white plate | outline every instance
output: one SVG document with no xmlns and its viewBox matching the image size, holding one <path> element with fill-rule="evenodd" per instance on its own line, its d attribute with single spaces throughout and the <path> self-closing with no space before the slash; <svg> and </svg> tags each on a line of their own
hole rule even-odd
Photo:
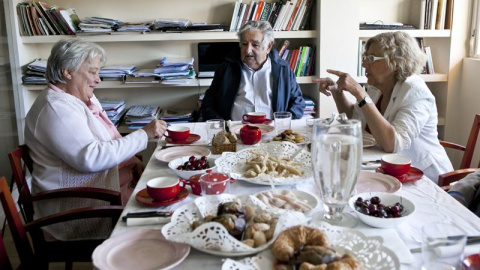
<svg viewBox="0 0 480 270">
<path fill-rule="evenodd" d="M 152 229 L 146 229 L 142 230 L 131 230 L 108 239 L 96 248 L 92 254 L 92 258 L 94 266 L 101 270 L 123 270 L 128 269 L 145 270 L 149 270 L 153 269 L 158 270 L 172 269 L 179 264 L 186 258 L 190 251 L 190 246 L 185 244 L 173 242 L 164 239 L 160 231 Z"/>
<path fill-rule="evenodd" d="M 318 203 L 317 199 L 311 194 L 307 192 L 302 191 L 293 189 L 289 189 L 287 190 L 291 192 L 297 197 L 292 199 L 296 200 L 295 199 L 300 201 L 310 206 L 312 210 L 306 211 L 299 211 L 305 213 L 303 214 L 308 214 L 310 213 L 317 207 Z M 268 192 L 272 192 L 276 194 L 283 194 L 281 193 L 287 189 L 276 189 L 274 190 L 268 190 L 256 193 L 255 197 L 259 194 Z M 286 209 L 285 208 L 277 207 L 271 204 L 267 204 L 263 203 L 268 207 L 281 211 L 290 211 Z"/>
<path fill-rule="evenodd" d="M 313 178 L 311 163 L 311 155 L 309 151 L 293 143 L 287 142 L 272 142 L 268 143 L 261 143 L 254 147 L 244 149 L 234 152 L 223 153 L 221 157 L 215 160 L 218 172 L 229 174 L 232 178 L 246 181 L 252 183 L 262 185 L 289 185 L 294 184 Z M 276 177 L 266 174 L 261 174 L 255 177 L 250 178 L 246 178 L 242 175 L 245 173 L 249 166 L 246 165 L 246 161 L 253 156 L 252 150 L 269 154 L 269 156 L 278 157 L 282 156 L 291 158 L 291 160 L 300 164 L 295 167 L 303 172 L 303 175 L 299 176 L 283 177 Z"/>
<path fill-rule="evenodd" d="M 323 232 L 327 234 L 332 243 L 332 246 L 341 256 L 347 252 L 354 255 L 363 265 L 364 269 L 378 270 L 389 269 L 400 269 L 400 263 L 398 258 L 393 251 L 383 245 L 383 239 L 378 236 L 367 237 L 362 233 L 356 230 L 328 225 L 329 224 L 323 223 L 318 226 L 312 225 L 308 225 L 314 227 L 319 227 Z M 250 270 L 254 269 L 259 270 L 268 269 L 272 269 L 274 258 L 270 250 L 266 250 L 255 256 L 243 259 L 239 261 L 228 259 L 222 264 L 222 270 L 236 269 L 239 270 Z"/>
<path fill-rule="evenodd" d="M 251 126 L 258 126 L 261 131 L 262 135 L 269 134 L 275 131 L 275 127 L 269 125 L 261 124 L 248 124 Z M 238 135 L 240 134 L 240 129 L 245 125 L 237 125 L 230 127 L 230 132 L 232 132 Z"/>
<path fill-rule="evenodd" d="M 179 158 L 185 156 L 204 156 L 208 157 L 211 153 L 211 152 L 208 148 L 200 146 L 175 146 L 177 147 L 172 147 L 157 151 L 155 154 L 155 158 L 160 161 L 165 162 L 169 162 L 177 158 Z"/>
<path fill-rule="evenodd" d="M 357 179 L 356 190 L 357 193 L 372 192 L 382 192 L 393 193 L 401 189 L 402 185 L 400 181 L 396 178 L 392 176 L 380 173 L 361 171 Z"/>
</svg>

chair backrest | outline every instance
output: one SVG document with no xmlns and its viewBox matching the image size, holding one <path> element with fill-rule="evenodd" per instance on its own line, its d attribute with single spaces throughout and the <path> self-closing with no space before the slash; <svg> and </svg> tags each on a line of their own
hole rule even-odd
<svg viewBox="0 0 480 270">
<path fill-rule="evenodd" d="M 18 204 L 22 213 L 23 217 L 25 221 L 32 221 L 34 212 L 32 203 L 33 199 L 27 182 L 26 175 L 26 169 L 28 169 L 30 173 L 33 171 L 33 162 L 29 154 L 27 145 L 20 145 L 18 148 L 8 154 L 9 159 L 14 179 L 19 192 Z"/>
<path fill-rule="evenodd" d="M 464 151 L 461 163 L 459 169 L 470 168 L 473 155 L 477 141 L 480 129 L 480 114 L 476 114 L 473 123 L 468 140 L 466 145 L 464 146 L 449 142 L 444 141 L 440 141 L 441 145 L 446 148 L 450 148 L 458 150 Z M 480 160 L 479 163 L 477 167 L 480 167 Z"/>
<path fill-rule="evenodd" d="M 88 207 L 70 210 L 37 219 L 30 223 L 23 224 L 17 210 L 5 178 L 0 178 L 0 201 L 6 216 L 8 223 L 19 257 L 22 269 L 48 269 L 48 262 L 66 262 L 68 263 L 80 261 L 84 262 L 91 261 L 91 256 L 94 250 L 104 239 L 66 241 L 46 241 L 43 235 L 42 228 L 49 225 L 76 220 L 90 218 L 106 218 L 111 220 L 114 224 L 119 218 L 123 210 L 123 206 L 104 206 Z"/>
</svg>

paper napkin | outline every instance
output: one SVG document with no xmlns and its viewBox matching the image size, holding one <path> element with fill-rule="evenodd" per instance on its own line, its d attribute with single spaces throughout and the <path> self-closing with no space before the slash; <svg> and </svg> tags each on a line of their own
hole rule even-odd
<svg viewBox="0 0 480 270">
<path fill-rule="evenodd" d="M 169 217 L 150 217 L 146 218 L 127 218 L 126 221 L 127 226 L 136 226 L 151 225 L 164 224 L 170 222 L 171 218 Z"/>
</svg>

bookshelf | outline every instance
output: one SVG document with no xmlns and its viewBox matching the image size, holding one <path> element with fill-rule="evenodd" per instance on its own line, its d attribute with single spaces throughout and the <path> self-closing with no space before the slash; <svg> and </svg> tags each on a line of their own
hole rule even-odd
<svg viewBox="0 0 480 270">
<path fill-rule="evenodd" d="M 310 21 L 314 28 L 304 31 L 276 31 L 275 36 L 277 43 L 284 39 L 289 39 L 291 48 L 307 44 L 315 44 L 317 53 L 315 68 L 315 76 L 297 78 L 304 95 L 310 96 L 316 104 L 317 117 L 328 117 L 335 108 L 333 100 L 318 93 L 318 85 L 312 83 L 312 78 L 330 76 L 325 70 L 329 68 L 356 74 L 358 54 L 358 39 L 366 39 L 384 30 L 359 30 L 359 22 L 380 18 L 387 21 L 399 21 L 408 23 L 418 0 L 317 0 Z M 230 24 L 236 0 L 144 0 L 138 1 L 116 0 L 85 0 L 80 2 L 73 0 L 45 0 L 46 4 L 69 8 L 74 8 L 81 19 L 88 16 L 108 17 L 134 23 L 152 20 L 159 18 L 181 18 L 197 22 Z M 99 43 L 107 52 L 107 65 L 133 64 L 141 68 L 153 68 L 162 56 L 196 56 L 196 43 L 204 41 L 237 41 L 236 32 L 153 33 L 144 34 L 118 34 L 82 36 L 86 40 Z M 21 80 L 23 68 L 36 57 L 47 58 L 54 43 L 63 38 L 77 38 L 72 36 L 20 36 L 16 8 L 20 0 L 6 0 L 4 4 L 14 92 L 20 143 L 23 143 L 24 120 L 27 112 L 43 86 L 23 85 Z M 187 86 L 169 86 L 157 84 L 140 84 L 130 85 L 112 81 L 107 81 L 100 83 L 95 92 L 98 97 L 109 98 L 124 98 L 128 105 L 158 105 L 162 107 L 175 107 L 181 109 L 195 109 L 198 95 L 207 89 L 211 81 L 207 79 L 194 80 Z M 459 56 L 452 54 L 455 29 L 450 30 L 409 30 L 415 37 L 423 37 L 426 43 L 431 45 L 437 74 L 423 76 L 438 99 L 437 105 L 441 117 L 446 118 L 447 96 L 455 86 L 451 71 L 458 61 Z M 455 14 L 466 14 L 467 8 L 463 1 L 455 1 Z M 366 79 L 359 77 L 360 83 Z M 278 0 L 266 0 L 271 3 Z M 455 20 L 462 16 L 453 16 Z M 194 68 L 198 70 L 195 61 Z"/>
<path fill-rule="evenodd" d="M 9 39 L 10 55 L 12 66 L 12 74 L 17 115 L 17 124 L 20 130 L 24 130 L 24 119 L 30 107 L 45 85 L 23 85 L 21 79 L 25 66 L 35 58 L 47 58 L 54 43 L 63 38 L 80 38 L 100 44 L 107 51 L 107 60 L 106 65 L 127 64 L 133 64 L 140 68 L 154 68 L 162 56 L 196 56 L 196 43 L 204 41 L 237 41 L 236 32 L 204 32 L 170 33 L 154 32 L 143 34 L 134 33 L 126 34 L 67 36 L 62 35 L 48 36 L 20 36 L 16 7 L 20 0 L 4 1 Z M 46 0 L 47 5 L 55 5 L 65 8 L 74 8 L 81 19 L 90 16 L 105 17 L 119 19 L 126 22 L 137 22 L 152 21 L 159 18 L 177 18 L 188 19 L 194 22 L 217 23 L 229 25 L 235 4 L 234 0 L 210 0 L 206 1 L 188 0 L 168 0 L 164 1 L 146 0 L 139 1 L 111 0 L 100 1 L 92 0 L 86 0 L 81 3 L 73 0 Z M 211 79 L 193 79 L 189 85 L 176 86 L 157 84 L 124 84 L 118 81 L 104 81 L 97 86 L 95 93 L 99 98 L 120 98 L 125 99 L 128 107 L 132 105 L 158 105 L 162 107 L 175 107 L 181 109 L 195 109 L 199 94 L 204 92 L 211 83 Z M 276 41 L 286 39 L 315 44 L 318 39 L 318 31 L 314 30 L 303 31 L 284 31 L 275 33 Z M 298 80 L 305 94 L 312 96 L 313 100 L 318 101 L 318 93 L 311 82 L 312 77 L 299 77 Z M 19 140 L 23 143 L 23 132 L 19 132 Z M 193 65 L 197 71 L 196 61 Z M 317 16 L 313 13 L 312 20 Z"/>
</svg>

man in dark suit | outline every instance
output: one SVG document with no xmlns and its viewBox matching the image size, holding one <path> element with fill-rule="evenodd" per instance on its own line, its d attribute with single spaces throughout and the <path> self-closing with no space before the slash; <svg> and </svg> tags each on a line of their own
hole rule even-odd
<svg viewBox="0 0 480 270">
<path fill-rule="evenodd" d="M 227 56 L 224 63 L 216 70 L 214 78 L 210 87 L 206 92 L 201 106 L 203 120 L 213 119 L 242 120 L 243 114 L 250 112 L 264 112 L 271 120 L 275 111 L 288 111 L 292 113 L 292 119 L 302 118 L 305 105 L 301 90 L 288 63 L 279 56 L 277 51 L 273 48 L 274 44 L 273 30 L 268 22 L 262 21 L 249 21 L 239 30 L 238 35 L 240 42 L 240 49 Z"/>
<path fill-rule="evenodd" d="M 480 169 L 477 172 L 471 173 L 464 178 L 458 181 L 453 185 L 452 185 L 450 191 L 449 189 L 449 194 L 459 201 L 461 203 L 467 207 L 478 216 L 480 217 Z"/>
</svg>

